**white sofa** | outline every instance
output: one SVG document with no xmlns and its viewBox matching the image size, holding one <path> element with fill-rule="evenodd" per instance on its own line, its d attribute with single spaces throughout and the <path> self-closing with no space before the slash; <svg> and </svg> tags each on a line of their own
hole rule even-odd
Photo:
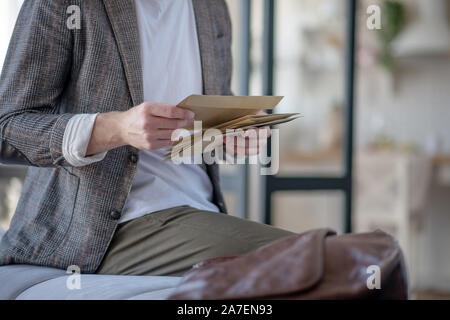
<svg viewBox="0 0 450 320">
<path fill-rule="evenodd" d="M 7 266 L 0 266 L 0 300 L 104 300 L 115 299 L 150 300 L 159 300 L 166 299 L 173 289 L 179 283 L 180 277 L 136 276 L 89 275 L 81 275 L 79 281 L 80 285 L 80 289 L 69 289 L 67 282 L 69 275 L 64 270 L 28 265 L 9 265 Z M 0 230 L 0 240 L 5 231 Z"/>
</svg>

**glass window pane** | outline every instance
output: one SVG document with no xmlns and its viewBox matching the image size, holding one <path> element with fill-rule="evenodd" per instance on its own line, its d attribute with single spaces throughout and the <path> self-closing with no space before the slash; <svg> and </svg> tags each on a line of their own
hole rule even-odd
<svg viewBox="0 0 450 320">
<path fill-rule="evenodd" d="M 444 182 L 442 172 L 450 167 L 450 107 L 450 55 L 449 32 L 450 0 L 422 1 L 377 1 L 364 0 L 359 2 L 357 59 L 355 133 L 356 134 L 354 232 L 363 232 L 379 228 L 392 234 L 398 241 L 408 264 L 409 284 L 414 296 L 427 299 L 429 291 L 450 293 L 450 286 L 450 276 L 450 255 L 449 242 L 450 216 L 449 179 Z M 380 30 L 367 28 L 367 7 L 379 3 L 382 23 Z"/>
<path fill-rule="evenodd" d="M 343 233 L 344 217 L 343 219 L 344 197 L 342 192 L 338 191 L 316 192 L 308 192 L 290 191 L 288 192 L 277 192 L 272 195 L 272 219 L 273 225 L 281 228 L 295 232 L 304 232 L 312 229 L 323 228 L 330 228 L 335 230 L 340 233 Z"/>
<path fill-rule="evenodd" d="M 250 95 L 262 95 L 263 90 L 262 86 L 263 82 L 262 81 L 263 45 L 263 36 L 264 26 L 263 22 L 264 12 L 264 0 L 252 0 L 251 15 L 251 50 L 250 85 Z"/>
<path fill-rule="evenodd" d="M 345 84 L 344 78 L 345 56 L 345 17 L 346 2 L 342 0 L 284 0 L 276 2 L 275 58 L 274 93 L 285 97 L 277 108 L 276 112 L 300 113 L 303 117 L 280 128 L 280 175 L 294 175 L 298 176 L 309 175 L 342 175 L 343 171 L 342 151 L 344 94 Z"/>
<path fill-rule="evenodd" d="M 224 191 L 223 193 L 226 205 L 227 205 L 228 213 L 229 214 L 233 216 L 239 216 L 237 210 L 237 197 L 236 192 L 230 191 Z"/>
<path fill-rule="evenodd" d="M 222 187 L 224 191 L 225 200 L 229 213 L 236 216 L 242 217 L 246 214 L 244 205 L 246 201 L 245 197 L 246 193 L 242 191 L 245 184 L 246 175 L 245 174 L 245 166 L 241 165 L 220 165 Z M 233 93 L 238 94 L 243 91 L 241 89 L 244 84 L 242 83 L 241 56 L 242 45 L 241 37 L 244 35 L 240 31 L 243 29 L 241 15 L 241 8 L 242 4 L 240 0 L 226 0 L 229 9 L 232 25 L 232 30 L 233 34 L 232 41 L 233 68 L 232 81 L 232 89 Z"/>
<path fill-rule="evenodd" d="M 235 93 L 240 91 L 239 74 L 239 69 L 240 61 L 239 50 L 240 50 L 239 43 L 240 45 L 239 39 L 240 33 L 238 31 L 242 29 L 240 15 L 240 0 L 226 0 L 229 10 L 232 23 L 232 50 L 233 62 L 232 85 L 232 91 Z"/>
</svg>

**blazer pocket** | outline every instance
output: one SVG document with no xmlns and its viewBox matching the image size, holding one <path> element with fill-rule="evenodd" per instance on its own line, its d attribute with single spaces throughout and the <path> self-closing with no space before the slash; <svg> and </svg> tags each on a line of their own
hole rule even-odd
<svg viewBox="0 0 450 320">
<path fill-rule="evenodd" d="M 26 259 L 39 260 L 44 259 L 52 255 L 63 243 L 69 232 L 73 219 L 75 205 L 77 200 L 79 185 L 79 177 L 71 173 L 65 168 L 56 169 L 40 168 L 30 167 L 27 176 L 19 203 L 13 220 L 16 219 L 16 223 L 12 224 L 10 229 L 12 244 L 10 251 L 15 254 Z M 34 216 L 29 216 L 30 212 L 34 212 Z"/>
<path fill-rule="evenodd" d="M 52 222 L 48 226 L 52 228 L 53 233 L 51 237 L 49 237 L 42 243 L 43 247 L 39 254 L 38 258 L 47 258 L 56 252 L 63 244 L 68 234 L 72 224 L 75 206 L 78 197 L 79 181 L 79 177 L 69 172 L 66 168 L 61 168 L 59 176 L 63 187 L 60 189 L 61 193 L 61 200 L 57 205 L 64 209 L 61 211 L 61 215 L 55 215 L 57 216 L 61 216 L 61 219 L 52 219 Z"/>
</svg>

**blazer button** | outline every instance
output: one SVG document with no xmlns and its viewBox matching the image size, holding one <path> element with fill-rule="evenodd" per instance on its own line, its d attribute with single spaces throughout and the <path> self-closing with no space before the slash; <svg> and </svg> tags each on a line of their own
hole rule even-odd
<svg viewBox="0 0 450 320">
<path fill-rule="evenodd" d="M 137 163 L 139 158 L 137 154 L 133 153 L 129 155 L 129 159 L 131 163 L 135 164 Z"/>
<path fill-rule="evenodd" d="M 114 210 L 112 211 L 111 211 L 110 215 L 113 220 L 119 220 L 121 217 L 121 213 L 119 211 L 115 210 Z"/>
</svg>

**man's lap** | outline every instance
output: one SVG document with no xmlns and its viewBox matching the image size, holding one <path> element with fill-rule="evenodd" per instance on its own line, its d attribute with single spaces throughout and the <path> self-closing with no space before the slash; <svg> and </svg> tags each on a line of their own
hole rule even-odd
<svg viewBox="0 0 450 320">
<path fill-rule="evenodd" d="M 97 272 L 103 274 L 163 275 L 168 276 L 178 276 L 183 274 L 195 264 L 209 258 L 224 256 L 243 254 L 284 237 L 293 235 L 293 233 L 266 225 L 218 213 L 203 211 L 188 207 L 177 207 L 152 213 L 120 225 L 116 232 L 100 267 Z"/>
</svg>

